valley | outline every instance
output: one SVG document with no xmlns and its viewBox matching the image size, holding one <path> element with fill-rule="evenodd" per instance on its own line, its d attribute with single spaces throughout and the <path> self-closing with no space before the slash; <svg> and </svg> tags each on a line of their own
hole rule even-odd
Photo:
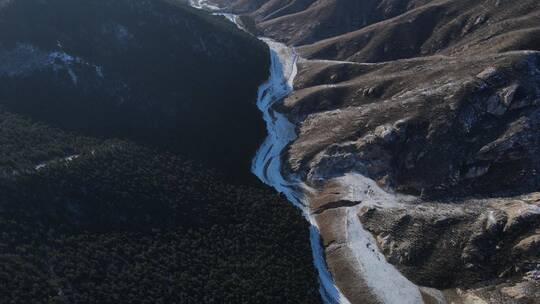
<svg viewBox="0 0 540 304">
<path fill-rule="evenodd" d="M 538 280 L 534 279 L 539 267 L 536 246 L 539 219 L 538 138 L 538 28 L 539 6 L 531 0 L 513 4 L 493 0 L 482 4 L 460 1 L 270 1 L 213 1 L 206 9 L 238 14 L 243 27 L 253 33 L 289 44 L 299 56 L 288 96 L 262 111 L 271 114 L 267 120 L 270 143 L 265 143 L 255 158 L 255 172 L 264 181 L 286 195 L 291 202 L 301 209 L 320 235 L 324 253 L 315 243 L 311 249 L 325 258 L 326 269 L 319 270 L 325 301 L 329 303 L 535 303 L 538 297 Z"/>
<path fill-rule="evenodd" d="M 203 0 L 110 0 L 82 1 L 52 0 L 0 0 L 0 261 L 0 303 L 230 303 L 375 304 L 537 304 L 540 298 L 540 36 L 540 6 L 536 0 Z"/>
</svg>

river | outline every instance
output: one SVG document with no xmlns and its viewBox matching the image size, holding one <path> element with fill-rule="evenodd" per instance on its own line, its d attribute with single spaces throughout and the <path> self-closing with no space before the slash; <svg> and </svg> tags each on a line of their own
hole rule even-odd
<svg viewBox="0 0 540 304">
<path fill-rule="evenodd" d="M 258 90 L 257 106 L 263 115 L 268 134 L 266 139 L 253 158 L 251 170 L 263 183 L 284 194 L 293 205 L 300 209 L 310 224 L 310 235 L 313 258 L 319 277 L 321 297 L 326 304 L 350 304 L 350 302 L 341 290 L 337 287 L 327 266 L 316 216 L 311 212 L 309 200 L 305 194 L 317 192 L 302 181 L 290 176 L 283 176 L 281 162 L 283 153 L 289 144 L 297 138 L 296 127 L 284 114 L 275 110 L 273 105 L 282 101 L 293 92 L 293 84 L 298 71 L 297 63 L 302 59 L 292 48 L 268 38 L 259 38 L 269 46 L 271 57 L 270 77 Z M 377 248 L 376 242 L 371 234 L 363 228 L 357 216 L 359 205 L 346 207 L 345 229 L 346 233 L 344 246 L 353 253 L 349 264 L 363 279 L 369 290 L 375 297 L 377 303 L 398 304 L 412 304 L 423 303 L 419 288 L 407 279 L 394 267 L 385 260 L 384 256 Z M 382 201 L 384 206 L 399 204 L 400 198 L 381 189 L 371 180 L 358 174 L 348 174 L 336 180 L 344 189 L 341 199 L 347 199 L 369 205 L 379 205 Z M 200 9 L 204 9 L 225 17 L 243 29 L 235 15 L 221 12 L 220 8 L 203 0 L 189 0 L 192 6 Z"/>
</svg>

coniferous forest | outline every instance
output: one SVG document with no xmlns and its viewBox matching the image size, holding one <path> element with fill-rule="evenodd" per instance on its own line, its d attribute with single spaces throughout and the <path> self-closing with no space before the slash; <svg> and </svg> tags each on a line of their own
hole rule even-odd
<svg viewBox="0 0 540 304">
<path fill-rule="evenodd" d="M 150 0 L 77 0 L 14 0 L 0 3 L 0 187 L 0 303 L 320 303 L 317 276 L 312 260 L 307 224 L 299 212 L 282 197 L 259 183 L 249 171 L 249 163 L 265 133 L 261 117 L 254 104 L 258 85 L 268 76 L 268 51 L 265 45 L 237 29 L 222 18 L 201 13 L 172 1 Z"/>
</svg>

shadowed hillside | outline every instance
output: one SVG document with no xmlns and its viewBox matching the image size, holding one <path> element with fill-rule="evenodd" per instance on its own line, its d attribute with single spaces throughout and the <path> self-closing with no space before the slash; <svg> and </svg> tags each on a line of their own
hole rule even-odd
<svg viewBox="0 0 540 304">
<path fill-rule="evenodd" d="M 250 158 L 264 135 L 264 128 L 255 104 L 257 86 L 268 76 L 269 55 L 265 45 L 242 32 L 224 19 L 205 15 L 190 8 L 177 5 L 172 1 L 79 1 L 55 0 L 45 1 L 20 0 L 11 2 L 0 11 L 0 63 L 0 104 L 7 110 L 36 118 L 55 126 L 93 136 L 106 137 L 116 136 L 178 152 L 228 172 L 232 176 L 239 171 L 247 173 L 236 178 L 247 178 Z"/>
<path fill-rule="evenodd" d="M 312 260 L 308 228 L 301 214 L 278 195 L 260 185 L 249 171 L 250 160 L 265 133 L 259 113 L 255 106 L 257 87 L 268 77 L 269 53 L 265 45 L 220 17 L 215 17 L 169 1 L 151 0 L 123 1 L 14 0 L 0 2 L 0 275 L 0 303 L 9 303 L 320 303 L 317 278 Z"/>
</svg>

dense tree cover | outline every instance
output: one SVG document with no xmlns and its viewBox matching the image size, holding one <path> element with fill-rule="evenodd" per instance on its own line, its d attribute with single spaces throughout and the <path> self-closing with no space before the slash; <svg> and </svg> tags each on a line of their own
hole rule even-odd
<svg viewBox="0 0 540 304">
<path fill-rule="evenodd" d="M 63 132 L 36 121 L 29 120 L 22 117 L 5 111 L 0 108 L 0 176 L 5 178 L 10 176 L 19 174 L 24 171 L 34 171 L 36 166 L 52 161 L 61 159 L 73 155 L 77 155 L 85 151 L 90 151 L 93 147 L 98 145 L 100 141 L 93 139 Z"/>
<path fill-rule="evenodd" d="M 269 55 L 265 44 L 243 32 L 222 17 L 211 16 L 182 5 L 177 1 L 153 0 L 12 0 L 0 9 L 0 99 L 6 109 L 42 120 L 54 126 L 91 136 L 128 138 L 143 144 L 149 144 L 183 154 L 233 174 L 249 170 L 233 170 L 241 166 L 249 169 L 249 159 L 254 153 L 265 133 L 264 125 L 255 104 L 258 85 L 268 77 Z"/>
<path fill-rule="evenodd" d="M 254 104 L 258 85 L 267 77 L 269 56 L 265 45 L 219 17 L 207 15 L 171 1 L 149 0 L 11 0 L 0 5 L 0 303 L 294 303 L 319 303 L 318 282 L 312 261 L 307 224 L 298 211 L 271 190 L 261 186 L 249 171 L 250 160 L 264 135 L 263 122 Z"/>
<path fill-rule="evenodd" d="M 99 141 L 75 136 L 52 128 L 26 128 L 35 124 L 14 115 L 3 114 L 1 122 L 14 128 L 0 128 L 0 136 L 6 145 L 19 141 L 21 137 L 5 135 L 14 133 L 27 134 L 25 140 L 32 142 L 43 134 L 56 139 L 55 145 L 64 149 L 73 149 L 81 142 L 85 143 L 79 150 L 81 156 L 70 161 L 51 162 L 39 170 L 27 170 L 8 178 L 0 179 L 0 283 L 0 294 L 4 303 L 319 303 L 319 297 L 315 271 L 312 262 L 307 225 L 298 212 L 283 199 L 270 190 L 252 186 L 230 185 L 221 181 L 219 175 L 175 156 L 128 142 L 116 140 Z"/>
</svg>

